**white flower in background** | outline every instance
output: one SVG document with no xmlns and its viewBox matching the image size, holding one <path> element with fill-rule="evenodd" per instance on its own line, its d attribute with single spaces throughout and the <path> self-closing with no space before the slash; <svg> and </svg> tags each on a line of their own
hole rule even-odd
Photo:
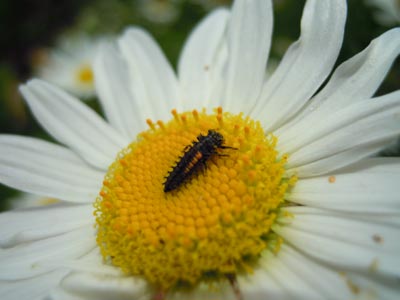
<svg viewBox="0 0 400 300">
<path fill-rule="evenodd" d="M 379 23 L 386 26 L 391 26 L 400 24 L 400 1 L 398 0 L 366 0 L 366 3 L 375 7 L 379 9 L 374 14 L 375 20 Z"/>
<path fill-rule="evenodd" d="M 25 208 L 38 207 L 42 206 L 55 204 L 60 202 L 58 199 L 40 196 L 28 193 L 22 193 L 22 194 L 7 200 L 11 209 L 21 209 Z"/>
<path fill-rule="evenodd" d="M 106 38 L 93 38 L 80 34 L 82 35 L 66 36 L 61 39 L 54 49 L 50 50 L 46 58 L 41 65 L 38 66 L 37 75 L 41 78 L 62 88 L 76 96 L 87 98 L 95 96 L 94 78 L 93 69 L 93 60 L 100 45 L 108 39 Z"/>
<path fill-rule="evenodd" d="M 172 23 L 179 17 L 180 9 L 178 5 L 177 0 L 139 0 L 139 4 L 138 7 L 143 16 L 150 21 L 156 23 Z"/>
<path fill-rule="evenodd" d="M 325 85 L 321 86 L 330 74 L 341 47 L 346 16 L 346 1 L 306 1 L 301 24 L 301 36 L 288 50 L 273 74 L 265 75 L 272 32 L 272 4 L 265 0 L 237 0 L 231 10 L 220 9 L 213 12 L 196 28 L 183 48 L 176 75 L 152 38 L 140 28 L 127 29 L 116 45 L 104 46 L 94 62 L 95 83 L 107 122 L 76 98 L 41 80 L 33 80 L 22 86 L 21 91 L 39 122 L 61 145 L 25 137 L 5 135 L 0 137 L 0 182 L 25 191 L 62 199 L 62 203 L 33 210 L 5 212 L 0 217 L 0 294 L 2 299 L 252 299 L 397 299 L 400 292 L 400 234 L 399 158 L 370 158 L 400 134 L 400 90 L 377 98 L 373 96 L 400 51 L 400 29 L 392 29 L 374 40 L 367 48 L 338 67 Z M 207 165 L 191 177 L 187 175 L 210 154 Z M 164 192 L 167 176 L 174 191 Z M 200 133 L 200 137 L 202 148 L 195 142 Z"/>
</svg>

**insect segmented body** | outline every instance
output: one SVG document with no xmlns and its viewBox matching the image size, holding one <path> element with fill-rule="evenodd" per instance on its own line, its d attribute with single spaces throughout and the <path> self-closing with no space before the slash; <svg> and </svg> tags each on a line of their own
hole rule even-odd
<svg viewBox="0 0 400 300">
<path fill-rule="evenodd" d="M 176 164 L 170 173 L 168 174 L 164 183 L 164 192 L 168 192 L 177 188 L 190 178 L 194 174 L 198 171 L 205 168 L 207 160 L 213 155 L 216 154 L 218 149 L 236 149 L 231 147 L 223 145 L 224 139 L 220 133 L 214 130 L 208 130 L 207 136 L 200 134 L 192 144 L 185 147 L 184 154 Z"/>
</svg>

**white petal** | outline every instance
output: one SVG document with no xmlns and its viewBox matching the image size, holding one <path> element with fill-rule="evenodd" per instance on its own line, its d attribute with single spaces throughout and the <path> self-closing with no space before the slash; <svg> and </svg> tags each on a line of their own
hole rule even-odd
<svg viewBox="0 0 400 300">
<path fill-rule="evenodd" d="M 270 48 L 272 31 L 272 4 L 270 0 L 239 0 L 234 2 L 233 6 L 227 34 L 228 60 L 226 78 L 226 85 L 225 96 L 222 102 L 223 108 L 232 112 L 240 112 L 244 110 L 249 111 L 249 107 L 253 106 L 261 90 L 265 78 L 266 66 Z"/>
<path fill-rule="evenodd" d="M 35 300 L 44 299 L 48 295 L 50 291 L 58 286 L 62 279 L 69 272 L 64 270 L 59 270 L 51 272 L 45 274 L 28 279 L 23 280 L 7 281 L 0 281 L 0 294 L 3 300 Z"/>
<path fill-rule="evenodd" d="M 282 263 L 281 259 L 276 259 L 274 260 L 270 260 L 267 265 L 264 266 L 264 268 L 268 268 L 268 273 L 281 287 L 283 291 L 282 294 L 287 296 L 283 298 L 292 299 L 320 299 L 321 297 L 314 288 L 311 287 L 310 284 L 297 274 L 297 270 L 293 270 L 289 269 L 286 265 Z"/>
<path fill-rule="evenodd" d="M 344 281 L 335 270 L 329 267 L 322 265 L 315 261 L 301 254 L 286 244 L 283 244 L 278 254 L 271 259 L 266 260 L 262 257 L 260 269 L 262 269 L 278 282 L 281 287 L 282 291 L 279 296 L 274 296 L 273 299 L 316 299 L 314 300 L 324 299 L 335 300 L 347 299 L 350 295 L 349 291 Z M 259 299 L 264 299 L 269 298 L 267 293 L 265 297 Z"/>
<path fill-rule="evenodd" d="M 269 268 L 264 268 L 260 267 L 255 269 L 253 274 L 246 275 L 242 276 L 238 276 L 238 281 L 240 289 L 244 299 L 260 300 L 271 299 L 280 299 L 284 300 L 288 299 L 288 295 L 283 288 L 281 284 L 276 281 L 276 280 L 268 271 Z"/>
<path fill-rule="evenodd" d="M 119 44 L 121 52 L 129 66 L 130 82 L 131 89 L 134 96 L 140 103 L 140 110 L 145 119 L 149 118 L 159 120 L 170 120 L 170 109 L 177 108 L 178 100 L 178 84 L 173 70 L 155 41 L 143 30 L 136 28 L 129 28 L 119 40 Z"/>
<path fill-rule="evenodd" d="M 39 122 L 47 131 L 59 141 L 75 151 L 91 164 L 99 168 L 107 169 L 119 151 L 130 142 L 124 138 L 116 131 L 112 128 L 93 111 L 77 99 L 56 87 L 49 84 L 43 81 L 35 79 L 30 81 L 26 85 L 22 85 L 20 89 L 32 111 Z"/>
<path fill-rule="evenodd" d="M 345 283 L 336 271 L 328 267 L 321 265 L 296 251 L 284 243 L 277 254 L 273 254 L 267 250 L 263 252 L 256 269 L 254 273 L 246 276 L 239 276 L 239 283 L 245 299 L 254 299 L 258 300 L 269 299 L 285 299 L 347 299 L 348 291 L 347 287 Z"/>
<path fill-rule="evenodd" d="M 368 299 L 393 300 L 398 300 L 400 293 L 400 286 L 397 278 L 392 278 L 390 279 L 386 278 L 382 279 L 372 275 L 367 276 L 363 274 L 359 274 L 352 272 L 342 272 L 343 276 L 349 286 L 352 290 L 355 295 L 357 295 L 356 299 L 361 299 L 359 300 Z"/>
<path fill-rule="evenodd" d="M 299 180 L 287 196 L 287 200 L 304 205 L 314 207 L 353 212 L 380 213 L 400 213 L 400 201 L 398 185 L 400 181 L 400 158 L 374 158 L 364 160 L 343 170 L 324 176 Z"/>
<path fill-rule="evenodd" d="M 329 173 L 357 162 L 363 159 L 371 156 L 376 154 L 388 144 L 388 140 L 383 140 L 367 145 L 363 145 L 363 144 L 321 159 L 305 165 L 287 170 L 286 171 L 287 176 L 296 175 L 300 178 L 308 177 L 313 176 L 325 174 Z"/>
<path fill-rule="evenodd" d="M 300 110 L 303 106 L 317 90 L 330 73 L 338 55 L 342 43 L 346 14 L 346 2 L 342 0 L 338 1 L 326 1 L 308 0 L 304 9 L 301 25 L 301 38 L 291 46 L 285 55 L 277 69 L 271 77 L 266 83 L 258 104 L 252 111 L 252 117 L 261 120 L 264 128 L 268 132 L 273 130 L 280 126 L 287 120 Z"/>
<path fill-rule="evenodd" d="M 357 122 L 364 122 L 369 123 L 380 114 L 388 113 L 394 114 L 399 110 L 400 104 L 400 90 L 377 98 L 369 99 L 365 99 L 361 102 L 357 102 L 331 113 L 327 113 L 323 116 L 316 119 L 312 118 L 309 122 L 307 117 L 303 122 L 296 124 L 295 129 L 283 132 L 279 137 L 279 151 L 283 152 L 292 153 L 320 139 L 327 137 L 331 134 L 350 127 L 356 126 Z M 361 142 L 362 140 L 354 136 L 356 140 Z M 319 125 L 313 127 L 313 124 Z M 314 129 L 310 130 L 311 126 Z"/>
<path fill-rule="evenodd" d="M 222 39 L 222 41 L 219 46 L 215 54 L 214 64 L 210 69 L 210 82 L 212 83 L 210 87 L 210 92 L 209 101 L 204 102 L 204 106 L 207 110 L 211 111 L 217 107 L 222 106 L 222 103 L 225 96 L 226 88 L 227 66 L 229 58 L 228 51 L 227 43 L 226 39 Z"/>
<path fill-rule="evenodd" d="M 192 290 L 188 291 L 180 291 L 172 292 L 167 294 L 167 299 L 170 300 L 211 300 L 215 299 L 222 300 L 236 300 L 236 298 L 232 288 L 227 279 L 226 281 L 215 282 L 211 288 L 209 284 L 201 284 Z"/>
<path fill-rule="evenodd" d="M 286 241 L 313 258 L 331 264 L 337 268 L 342 268 L 372 274 L 382 275 L 395 277 L 400 275 L 400 262 L 398 255 L 400 248 L 400 243 L 398 236 L 400 225 L 395 223 L 391 223 L 384 217 L 372 214 L 360 216 L 353 214 L 337 213 L 304 207 L 292 207 L 285 210 L 293 215 L 293 219 L 288 220 L 289 224 L 284 226 L 274 225 L 273 230 L 283 237 Z"/>
<path fill-rule="evenodd" d="M 138 133 L 146 129 L 146 122 L 141 110 L 141 105 L 133 96 L 130 89 L 130 82 L 128 70 L 126 63 L 115 48 L 110 45 L 104 45 L 99 50 L 94 62 L 95 83 L 97 91 L 107 119 L 113 127 L 126 135 L 131 140 L 135 138 Z"/>
<path fill-rule="evenodd" d="M 194 30 L 188 39 L 183 49 L 178 65 L 179 80 L 182 92 L 182 98 L 184 110 L 194 109 L 200 109 L 205 106 L 210 102 L 211 92 L 211 87 L 217 83 L 212 80 L 212 74 L 216 66 L 216 55 L 220 47 L 222 37 L 225 32 L 227 21 L 229 17 L 229 12 L 225 9 L 218 9 L 205 18 Z"/>
<path fill-rule="evenodd" d="M 355 104 L 334 113 L 318 123 L 318 127 L 308 132 L 301 132 L 302 137 L 298 139 L 294 139 L 284 144 L 284 151 L 291 153 L 289 162 L 287 165 L 288 169 L 295 168 L 342 152 L 359 146 L 366 147 L 375 143 L 385 141 L 388 143 L 400 134 L 400 91 L 377 98 L 370 99 Z"/>
<path fill-rule="evenodd" d="M 372 96 L 376 91 L 385 77 L 393 62 L 400 53 L 400 28 L 396 28 L 383 34 L 371 42 L 369 46 L 361 52 L 347 61 L 341 64 L 335 71 L 326 86 L 310 101 L 305 109 L 295 118 L 294 122 L 289 123 L 290 130 L 285 127 L 277 131 L 278 136 L 282 132 L 289 135 L 299 127 L 304 127 L 304 123 L 311 124 L 315 124 L 318 119 L 322 119 L 336 111 L 351 104 L 364 100 Z M 291 132 L 287 134 L 286 130 Z M 300 120 L 304 122 L 299 123 Z"/>
<path fill-rule="evenodd" d="M 239 276 L 239 284 L 245 299 L 259 300 L 270 299 L 320 299 L 335 300 L 350 299 L 355 296 L 349 286 L 347 278 L 343 276 L 343 272 L 339 272 L 333 268 L 316 260 L 311 259 L 289 245 L 284 243 L 277 254 L 273 254 L 268 251 L 263 252 L 257 268 L 254 273 L 247 276 Z M 360 288 L 368 288 L 368 285 L 360 286 Z"/>
<path fill-rule="evenodd" d="M 317 295 L 317 299 L 349 299 L 351 295 L 350 290 L 343 279 L 337 271 L 325 265 L 313 260 L 286 244 L 283 244 L 278 254 L 278 258 L 282 265 L 284 265 L 288 270 L 292 270 L 299 277 L 304 281 L 304 285 L 314 290 Z"/>
<path fill-rule="evenodd" d="M 101 300 L 102 299 L 106 300 L 115 299 L 121 300 L 125 299 L 129 300 L 136 299 L 149 299 L 148 295 L 152 293 L 152 288 L 148 285 L 146 281 L 140 278 L 130 277 L 118 277 L 106 275 L 78 272 L 74 272 L 67 276 L 61 283 L 63 289 L 71 293 L 79 296 L 85 299 Z"/>
<path fill-rule="evenodd" d="M 104 175 L 103 173 L 91 168 L 79 157 L 74 153 L 68 149 L 58 145 L 32 138 L 8 135 L 0 135 L 0 182 L 15 188 L 40 195 L 75 202 L 92 202 L 95 198 L 100 190 Z"/>
<path fill-rule="evenodd" d="M 29 243 L 24 243 L 12 248 L 0 249 L 0 263 L 2 270 L 0 273 L 0 279 L 7 280 L 11 280 L 28 278 L 51 271 L 57 268 L 57 261 L 61 265 L 63 260 L 68 260 L 80 257 L 93 249 L 96 245 L 94 229 L 92 223 L 90 225 L 53 237 Z M 49 266 L 49 262 L 55 263 Z"/>
<path fill-rule="evenodd" d="M 9 211 L 0 214 L 0 247 L 11 247 L 17 244 L 35 241 L 62 234 L 79 228 L 83 226 L 93 224 L 93 211 L 94 209 L 92 205 L 69 205 L 60 203 L 54 205 L 44 206 L 35 208 L 20 210 Z"/>
<path fill-rule="evenodd" d="M 85 272 L 106 275 L 119 276 L 123 276 L 122 271 L 120 268 L 110 265 L 104 264 L 102 256 L 98 247 L 97 247 L 82 257 L 75 259 L 68 260 L 64 260 L 61 262 L 50 262 L 45 265 L 55 265 L 59 267 L 63 267 L 66 269 L 73 271 Z"/>
<path fill-rule="evenodd" d="M 44 300 L 87 300 L 87 298 L 85 297 L 81 297 L 77 295 L 66 291 L 65 291 L 61 287 L 57 288 L 52 291 L 50 291 L 48 297 Z"/>
</svg>

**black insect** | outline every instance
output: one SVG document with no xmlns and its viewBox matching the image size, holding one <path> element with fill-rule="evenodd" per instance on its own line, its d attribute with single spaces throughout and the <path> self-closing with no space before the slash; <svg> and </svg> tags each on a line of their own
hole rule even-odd
<svg viewBox="0 0 400 300">
<path fill-rule="evenodd" d="M 214 130 L 208 130 L 207 136 L 200 134 L 194 142 L 184 148 L 184 154 L 169 173 L 166 177 L 166 181 L 164 183 L 164 192 L 168 192 L 177 188 L 190 178 L 194 174 L 198 171 L 206 168 L 206 162 L 212 155 L 216 154 L 220 156 L 224 155 L 216 153 L 218 149 L 237 149 L 235 148 L 223 145 L 224 139 L 220 133 Z"/>
</svg>

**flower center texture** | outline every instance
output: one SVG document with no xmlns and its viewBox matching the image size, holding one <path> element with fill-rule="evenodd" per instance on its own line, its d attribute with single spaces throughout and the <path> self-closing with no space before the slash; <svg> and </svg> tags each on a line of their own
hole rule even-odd
<svg viewBox="0 0 400 300">
<path fill-rule="evenodd" d="M 100 194 L 95 203 L 95 213 L 98 231 L 97 241 L 105 261 L 122 269 L 126 274 L 142 276 L 161 290 L 193 286 L 200 282 L 223 280 L 232 275 L 251 272 L 256 265 L 262 251 L 266 249 L 277 251 L 281 241 L 270 229 L 279 214 L 280 207 L 284 204 L 284 194 L 296 182 L 296 177 L 284 178 L 287 155 L 279 155 L 275 149 L 277 138 L 270 134 L 266 135 L 259 123 L 241 114 L 233 115 L 218 108 L 208 115 L 205 110 L 180 113 L 172 111 L 173 119 L 167 123 L 147 121 L 150 129 L 138 135 L 138 139 L 121 151 L 106 174 Z M 223 138 L 218 143 L 215 137 Z"/>
</svg>

